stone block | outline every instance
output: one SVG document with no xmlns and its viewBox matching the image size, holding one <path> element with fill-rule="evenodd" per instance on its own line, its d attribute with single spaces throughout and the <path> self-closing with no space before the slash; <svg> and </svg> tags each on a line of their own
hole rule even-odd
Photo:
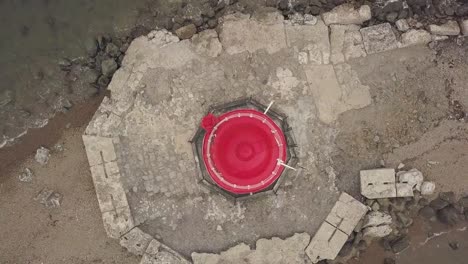
<svg viewBox="0 0 468 264">
<path fill-rule="evenodd" d="M 361 190 L 362 195 L 369 199 L 374 199 L 383 198 L 396 197 L 395 169 L 376 169 L 374 170 L 364 170 L 360 172 Z"/>
<path fill-rule="evenodd" d="M 321 15 L 326 25 L 337 24 L 361 24 L 371 18 L 371 8 L 367 5 L 362 5 L 359 9 L 355 9 L 352 4 L 344 4 L 333 8 L 330 12 L 326 12 Z"/>
<path fill-rule="evenodd" d="M 414 195 L 413 188 L 410 184 L 406 183 L 396 183 L 396 193 L 397 191 L 396 197 L 413 197 Z"/>
<path fill-rule="evenodd" d="M 118 208 L 115 210 L 102 213 L 102 217 L 105 230 L 108 236 L 112 238 L 119 239 L 123 235 L 132 229 L 135 225 L 129 207 L 125 207 L 123 208 Z"/>
<path fill-rule="evenodd" d="M 249 16 L 236 14 L 234 15 L 226 16 L 220 26 L 220 33 L 219 37 L 223 47 L 226 52 L 231 55 L 247 51 L 251 53 L 263 49 L 271 54 L 279 51 L 282 49 L 287 47 L 283 19 L 280 15 L 275 18 L 260 21 L 259 19 L 250 19 Z M 274 17 L 272 15 L 268 17 Z"/>
<path fill-rule="evenodd" d="M 460 34 L 460 27 L 456 21 L 449 21 L 446 23 L 441 25 L 437 25 L 433 24 L 428 27 L 430 33 L 435 35 L 452 36 L 456 36 Z"/>
<path fill-rule="evenodd" d="M 430 33 L 425 30 L 421 29 L 420 30 L 412 29 L 401 35 L 401 47 L 406 47 L 416 45 L 425 45 L 431 42 L 432 38 L 430 34 Z"/>
<path fill-rule="evenodd" d="M 468 19 L 466 19 L 461 21 L 460 22 L 460 26 L 461 32 L 464 36 L 468 36 Z"/>
<path fill-rule="evenodd" d="M 361 34 L 359 30 L 361 26 L 355 25 L 330 25 L 330 40 L 331 52 L 330 61 L 334 64 L 341 63 L 348 60 L 352 58 L 364 57 L 368 54 L 366 54 Z"/>
<path fill-rule="evenodd" d="M 146 251 L 146 250 L 153 238 L 152 236 L 144 232 L 139 228 L 135 227 L 127 233 L 120 238 L 120 245 L 125 248 L 130 252 L 136 255 L 142 256 Z"/>
<path fill-rule="evenodd" d="M 348 235 L 350 235 L 359 222 L 368 210 L 366 206 L 352 197 L 348 194 L 343 192 L 340 196 L 338 201 L 336 202 L 329 215 L 327 216 L 326 221 L 337 228 L 341 231 Z"/>
<path fill-rule="evenodd" d="M 93 136 L 83 135 L 83 141 L 85 146 L 86 152 L 90 166 L 93 166 L 107 162 L 116 161 L 116 155 L 113 143 L 112 138 L 101 137 Z"/>
<path fill-rule="evenodd" d="M 312 262 L 316 263 L 322 260 L 326 260 L 327 259 L 332 260 L 336 258 L 341 249 L 348 239 L 348 235 L 347 235 L 327 222 L 323 222 L 319 229 L 316 233 L 312 239 L 310 245 L 304 250 Z"/>
<path fill-rule="evenodd" d="M 330 43 L 328 35 L 328 28 L 320 18 L 315 25 L 285 25 L 285 29 L 287 42 L 287 45 L 295 49 L 301 53 L 304 52 L 308 58 L 307 61 L 313 64 L 328 64 L 330 60 Z"/>
<path fill-rule="evenodd" d="M 116 208 L 128 207 L 128 202 L 126 196 L 125 191 L 120 180 L 120 174 L 110 174 L 106 172 L 103 165 L 98 165 L 91 167 L 91 172 L 101 212 L 105 212 L 113 210 Z"/>
<path fill-rule="evenodd" d="M 368 54 L 372 54 L 386 51 L 396 49 L 398 45 L 397 44 L 396 36 L 395 35 L 390 24 L 388 23 L 384 23 L 360 29 L 362 35 L 365 48 Z"/>
</svg>

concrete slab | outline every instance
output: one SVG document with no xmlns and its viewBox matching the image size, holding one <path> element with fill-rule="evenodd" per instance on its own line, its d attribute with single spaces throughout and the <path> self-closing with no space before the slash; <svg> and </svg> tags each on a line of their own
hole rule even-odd
<svg viewBox="0 0 468 264">
<path fill-rule="evenodd" d="M 358 201 L 346 193 L 342 193 L 332 209 L 330 213 L 327 217 L 325 221 L 334 226 L 347 235 L 351 234 L 358 223 L 364 216 L 368 210 L 367 206 Z"/>
<path fill-rule="evenodd" d="M 361 24 L 367 20 L 371 19 L 371 8 L 367 5 L 362 5 L 359 9 L 355 9 L 353 5 L 348 3 L 340 5 L 334 8 L 329 12 L 322 13 L 322 17 L 326 25 L 337 24 Z"/>
<path fill-rule="evenodd" d="M 137 227 L 135 227 L 127 233 L 120 238 L 120 245 L 127 249 L 130 252 L 136 255 L 138 255 L 142 256 L 145 252 L 150 243 L 153 239 L 153 237 L 147 234 Z"/>
<path fill-rule="evenodd" d="M 250 19 L 249 15 L 236 14 L 227 16 L 223 18 L 223 21 L 220 25 L 220 40 L 227 53 L 231 55 L 247 51 L 252 53 L 258 50 L 264 49 L 269 53 L 275 53 L 282 49 L 287 47 L 283 21 L 283 17 L 278 12 L 264 17 L 264 19 Z"/>
<path fill-rule="evenodd" d="M 395 174 L 395 169 L 376 169 L 374 170 L 364 170 L 360 172 L 361 192 L 362 195 L 370 199 L 387 198 L 396 197 Z"/>
<path fill-rule="evenodd" d="M 360 31 L 362 35 L 365 48 L 368 54 L 372 54 L 387 51 L 398 48 L 396 37 L 392 30 L 392 26 L 388 23 L 384 23 L 373 26 L 362 28 Z"/>
<path fill-rule="evenodd" d="M 312 239 L 311 242 L 305 251 L 308 256 L 313 263 L 317 263 L 321 260 L 332 260 L 336 258 L 339 252 L 347 240 L 349 235 L 347 235 L 327 222 L 323 222 L 321 226 Z"/>
</svg>

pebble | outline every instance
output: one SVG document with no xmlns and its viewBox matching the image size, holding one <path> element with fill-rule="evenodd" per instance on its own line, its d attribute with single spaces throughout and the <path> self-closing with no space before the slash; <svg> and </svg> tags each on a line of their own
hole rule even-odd
<svg viewBox="0 0 468 264">
<path fill-rule="evenodd" d="M 181 40 L 186 39 L 190 39 L 197 31 L 196 27 L 194 24 L 190 24 L 179 28 L 176 30 L 175 29 L 175 33 Z"/>
<path fill-rule="evenodd" d="M 24 168 L 26 169 L 18 176 L 19 181 L 24 182 L 31 182 L 33 178 L 34 174 L 32 170 L 28 168 Z"/>
<path fill-rule="evenodd" d="M 219 231 L 223 231 L 223 229 L 221 225 L 217 225 L 216 230 Z"/>
<path fill-rule="evenodd" d="M 35 159 L 36 161 L 42 165 L 46 165 L 48 162 L 50 154 L 50 150 L 41 146 L 40 148 L 36 150 Z"/>
</svg>

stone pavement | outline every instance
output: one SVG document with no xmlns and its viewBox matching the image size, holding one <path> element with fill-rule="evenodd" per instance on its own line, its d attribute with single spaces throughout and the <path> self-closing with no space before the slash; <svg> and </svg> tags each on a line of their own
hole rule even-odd
<svg viewBox="0 0 468 264">
<path fill-rule="evenodd" d="M 294 24 L 275 12 L 261 12 L 253 16 L 234 14 L 225 16 L 219 26 L 219 31 L 209 30 L 199 33 L 191 39 L 179 41 L 177 37 L 163 30 L 155 31 L 134 40 L 128 50 L 121 67 L 115 74 L 109 86 L 112 96 L 104 99 L 83 136 L 105 228 L 110 237 L 119 238 L 130 251 L 143 256 L 142 263 L 166 263 L 164 259 L 171 259 L 169 263 L 185 263 L 192 252 L 219 252 L 241 242 L 252 244 L 257 240 L 257 252 L 261 247 L 261 237 L 288 237 L 295 233 L 315 233 L 326 218 L 338 198 L 339 192 L 335 186 L 333 170 L 324 173 L 315 168 L 318 155 L 326 156 L 330 151 L 335 133 L 335 123 L 340 114 L 350 110 L 364 108 L 372 103 L 369 87 L 361 83 L 356 73 L 347 62 L 353 59 L 399 47 L 396 37 L 384 24 L 362 29 L 357 25 L 327 25 L 319 18 L 315 24 Z M 287 115 L 298 144 L 299 168 L 298 173 L 287 179 L 276 195 L 234 203 L 207 189 L 197 181 L 195 161 L 189 141 L 210 105 L 229 102 L 244 97 L 252 97 L 265 104 L 275 100 L 274 107 Z M 298 255 L 282 256 L 286 263 L 307 263 L 304 251 L 309 239 L 307 234 L 293 235 Z M 212 258 L 202 255 L 191 255 L 196 264 L 198 259 Z M 249 246 L 241 244 L 237 250 L 250 252 Z M 138 241 L 132 244 L 126 240 Z"/>
</svg>

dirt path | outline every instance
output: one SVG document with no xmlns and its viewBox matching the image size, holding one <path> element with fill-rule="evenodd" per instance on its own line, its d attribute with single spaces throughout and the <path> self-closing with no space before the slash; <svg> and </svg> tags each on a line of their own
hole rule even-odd
<svg viewBox="0 0 468 264">
<path fill-rule="evenodd" d="M 0 263 L 90 263 L 138 263 L 138 258 L 125 251 L 117 242 L 107 237 L 102 225 L 100 213 L 81 138 L 83 128 L 74 128 L 65 131 L 59 142 L 65 149 L 61 152 L 52 152 L 50 162 L 43 168 L 31 157 L 0 179 L 0 225 L 2 229 L 0 236 Z M 63 194 L 62 205 L 56 209 L 47 209 L 33 199 L 42 188 L 49 188 Z M 20 182 L 17 177 L 22 169 L 27 167 L 31 168 L 35 174 L 33 181 L 29 183 Z"/>
</svg>

